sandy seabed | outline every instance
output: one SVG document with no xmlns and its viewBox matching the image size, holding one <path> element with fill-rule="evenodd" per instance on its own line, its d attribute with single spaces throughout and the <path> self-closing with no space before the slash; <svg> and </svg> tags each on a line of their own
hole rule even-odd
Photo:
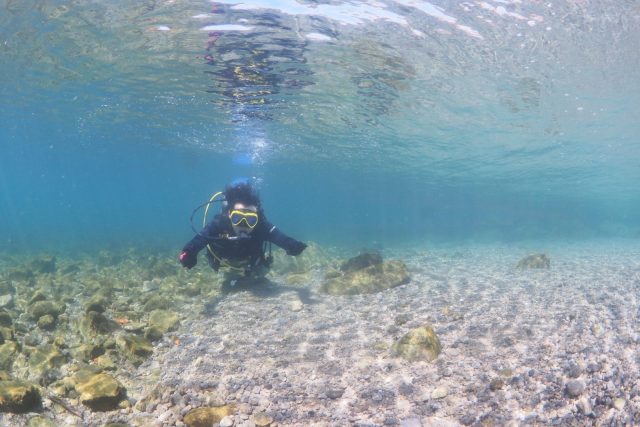
<svg viewBox="0 0 640 427">
<path fill-rule="evenodd" d="M 640 290 L 640 245 L 597 244 L 577 246 L 480 247 L 389 253 L 385 258 L 404 259 L 412 276 L 410 283 L 381 293 L 353 296 L 329 296 L 319 292 L 323 271 L 312 271 L 310 282 L 299 286 L 283 286 L 276 276 L 269 286 L 250 291 L 237 291 L 215 301 L 193 300 L 192 313 L 185 313 L 179 330 L 156 345 L 153 356 L 136 369 L 120 372 L 118 379 L 126 386 L 131 407 L 105 413 L 83 410 L 81 418 L 46 403 L 44 414 L 58 425 L 97 426 L 113 421 L 135 426 L 181 426 L 188 410 L 203 406 L 235 405 L 235 414 L 222 419 L 222 425 L 254 426 L 262 413 L 276 426 L 399 426 L 640 425 L 640 343 L 638 294 Z M 391 345 L 407 332 L 426 323 L 433 326 L 442 344 L 442 352 L 434 362 L 410 362 L 395 356 Z M 551 257 L 551 269 L 516 270 L 515 266 L 520 258 L 534 252 L 546 252 Z M 9 426 L 24 426 L 33 415 L 3 414 L 0 423 Z"/>
</svg>

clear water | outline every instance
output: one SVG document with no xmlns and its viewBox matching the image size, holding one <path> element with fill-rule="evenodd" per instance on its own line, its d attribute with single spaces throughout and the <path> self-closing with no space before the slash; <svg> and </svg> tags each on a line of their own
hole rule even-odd
<svg viewBox="0 0 640 427">
<path fill-rule="evenodd" d="M 362 247 L 469 242 L 514 242 L 534 239 L 571 241 L 640 237 L 640 6 L 637 1 L 602 0 L 543 1 L 497 0 L 456 2 L 404 0 L 366 2 L 273 0 L 225 1 L 0 1 L 0 248 L 15 250 L 77 250 L 134 245 L 177 249 L 192 236 L 188 220 L 191 210 L 232 179 L 243 176 L 257 179 L 270 220 L 298 239 L 329 245 Z"/>
</svg>

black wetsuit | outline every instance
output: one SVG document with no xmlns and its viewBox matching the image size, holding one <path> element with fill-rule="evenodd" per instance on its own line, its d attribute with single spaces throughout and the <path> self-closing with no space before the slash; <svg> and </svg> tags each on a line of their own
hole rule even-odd
<svg viewBox="0 0 640 427">
<path fill-rule="evenodd" d="M 210 266 L 217 272 L 221 264 L 218 259 L 226 260 L 232 266 L 245 268 L 247 274 L 259 267 L 268 267 L 269 260 L 265 258 L 265 242 L 271 242 L 286 250 L 288 253 L 301 243 L 280 231 L 262 215 L 255 229 L 247 237 L 236 237 L 230 220 L 226 215 L 218 214 L 202 231 L 186 244 L 182 251 L 195 255 L 209 244 L 214 253 L 213 257 L 207 248 L 207 256 Z"/>
</svg>

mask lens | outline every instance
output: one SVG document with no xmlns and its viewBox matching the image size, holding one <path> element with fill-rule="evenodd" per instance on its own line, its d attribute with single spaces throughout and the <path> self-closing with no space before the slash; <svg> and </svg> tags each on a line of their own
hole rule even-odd
<svg viewBox="0 0 640 427">
<path fill-rule="evenodd" d="M 257 225 L 258 217 L 256 213 L 250 212 L 232 211 L 230 217 L 231 223 L 235 226 L 240 226 L 242 223 L 244 221 L 248 227 L 253 228 Z"/>
<path fill-rule="evenodd" d="M 247 223 L 251 228 L 255 227 L 258 221 L 258 217 L 254 214 L 251 214 L 244 217 L 244 218 Z"/>
</svg>

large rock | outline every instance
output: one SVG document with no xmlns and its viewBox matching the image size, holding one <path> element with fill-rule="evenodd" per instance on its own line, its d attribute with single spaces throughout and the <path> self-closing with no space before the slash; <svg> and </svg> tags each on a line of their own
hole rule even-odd
<svg viewBox="0 0 640 427">
<path fill-rule="evenodd" d="M 346 261 L 341 265 L 340 270 L 344 272 L 355 271 L 360 270 L 373 265 L 377 265 L 383 262 L 382 256 L 376 252 L 366 252 L 361 254 Z"/>
<path fill-rule="evenodd" d="M 184 416 L 184 423 L 189 427 L 210 427 L 220 422 L 225 416 L 232 415 L 235 410 L 232 406 L 226 405 L 227 406 L 215 407 L 202 407 L 193 409 Z"/>
<path fill-rule="evenodd" d="M 516 267 L 518 269 L 550 269 L 550 258 L 545 254 L 541 253 L 537 254 L 530 255 L 524 258 L 519 261 Z"/>
<path fill-rule="evenodd" d="M 13 380 L 0 381 L 0 412 L 5 412 L 22 413 L 36 410 L 41 404 L 41 397 L 36 387 L 32 384 L 26 382 Z"/>
<path fill-rule="evenodd" d="M 50 344 L 44 344 L 33 350 L 29 356 L 28 367 L 29 365 L 29 379 L 40 382 L 42 384 L 43 377 L 50 371 L 61 367 L 67 361 L 67 357 L 63 354 L 54 346 Z"/>
<path fill-rule="evenodd" d="M 321 288 L 323 292 L 334 295 L 346 295 L 365 294 L 378 292 L 398 286 L 409 282 L 410 278 L 404 263 L 400 261 L 387 261 L 377 262 L 376 257 L 368 257 L 353 261 L 347 261 L 343 267 L 344 272 L 334 272 L 327 274 Z M 361 268 L 356 268 L 363 265 L 365 266 Z"/>
<path fill-rule="evenodd" d="M 43 300 L 41 301 L 36 301 L 29 307 L 29 311 L 33 318 L 37 320 L 41 317 L 46 315 L 50 315 L 57 319 L 58 316 L 65 311 L 65 307 L 64 303 L 58 304 L 48 300 Z"/>
<path fill-rule="evenodd" d="M 423 360 L 431 362 L 437 358 L 441 351 L 441 344 L 435 332 L 431 326 L 426 325 L 412 330 L 403 336 L 399 341 L 394 344 L 393 348 L 398 355 L 410 361 L 414 361 Z"/>
<path fill-rule="evenodd" d="M 82 403 L 93 410 L 98 411 L 109 411 L 117 408 L 119 403 L 126 397 L 126 389 L 114 378 L 108 374 L 104 373 L 97 373 L 91 370 L 81 370 L 76 373 L 74 379 L 75 383 L 74 387 L 79 396 Z"/>
<path fill-rule="evenodd" d="M 112 320 L 107 318 L 103 313 L 95 311 L 89 311 L 84 316 L 80 324 L 80 330 L 82 335 L 86 338 L 90 338 L 99 335 L 107 335 L 118 329 L 119 325 Z"/>
<path fill-rule="evenodd" d="M 0 345 L 0 370 L 10 371 L 13 365 L 14 360 L 18 352 L 18 347 L 16 343 L 12 341 L 10 341 Z"/>
<path fill-rule="evenodd" d="M 170 311 L 164 310 L 153 310 L 150 315 L 148 323 L 149 327 L 153 327 L 156 328 L 163 333 L 173 331 L 177 328 L 179 324 L 179 320 L 178 316 L 174 313 Z"/>
<path fill-rule="evenodd" d="M 13 326 L 13 320 L 9 312 L 5 311 L 7 310 L 0 309 L 0 326 L 9 327 Z"/>
</svg>

